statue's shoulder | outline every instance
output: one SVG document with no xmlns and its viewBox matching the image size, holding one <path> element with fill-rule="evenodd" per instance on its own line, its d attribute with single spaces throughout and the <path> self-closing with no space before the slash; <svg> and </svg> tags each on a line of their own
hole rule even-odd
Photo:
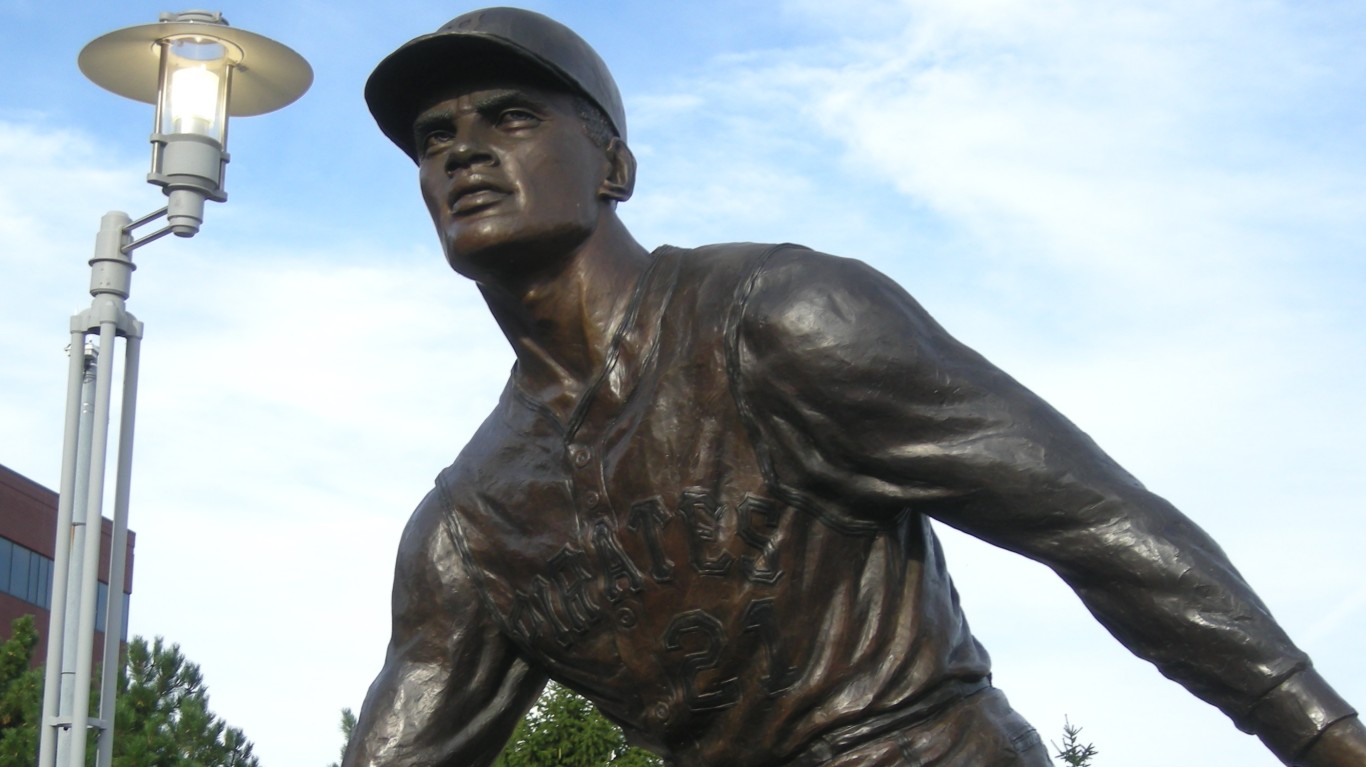
<svg viewBox="0 0 1366 767">
<path fill-rule="evenodd" d="M 701 278 L 709 275 L 744 277 L 764 268 L 776 255 L 781 254 L 787 259 L 795 258 L 799 260 L 810 258 L 817 260 L 834 258 L 797 244 L 786 243 L 731 242 L 710 244 L 693 248 L 683 248 L 664 246 L 659 249 L 659 254 L 678 260 L 681 272 L 688 277 Z"/>
<path fill-rule="evenodd" d="M 660 248 L 660 254 L 679 259 L 681 275 L 690 279 L 721 278 L 781 280 L 785 282 L 819 284 L 828 281 L 861 283 L 869 279 L 886 279 L 872 267 L 859 260 L 830 254 L 792 243 L 733 242 L 707 245 L 689 249 L 666 246 Z"/>
<path fill-rule="evenodd" d="M 658 252 L 663 261 L 676 263 L 677 281 L 681 284 L 720 290 L 734 285 L 738 300 L 745 300 L 765 283 L 783 283 L 787 289 L 801 285 L 809 285 L 814 291 L 829 285 L 865 279 L 864 274 L 874 270 L 857 260 L 835 256 L 792 243 L 733 242 L 713 244 L 694 248 L 661 247 Z"/>
<path fill-rule="evenodd" d="M 799 246 L 781 245 L 761 248 L 757 256 L 750 250 L 743 251 L 749 264 L 736 292 L 740 335 L 763 339 L 762 344 L 773 349 L 802 349 L 863 348 L 885 344 L 913 344 L 942 337 L 944 331 L 903 287 L 869 264 L 854 258 L 842 257 Z"/>
</svg>

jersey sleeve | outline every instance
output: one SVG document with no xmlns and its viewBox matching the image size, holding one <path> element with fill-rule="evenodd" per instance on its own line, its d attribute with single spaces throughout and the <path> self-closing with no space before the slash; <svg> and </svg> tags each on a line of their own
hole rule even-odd
<svg viewBox="0 0 1366 767">
<path fill-rule="evenodd" d="M 342 763 L 344 767 L 467 767 L 491 764 L 545 683 L 545 677 L 529 667 L 495 626 L 466 571 L 453 537 L 440 492 L 434 489 L 416 510 L 402 537 L 394 581 L 392 634 L 383 668 L 369 689 Z"/>
<path fill-rule="evenodd" d="M 867 521 L 891 520 L 908 508 L 1048 565 L 1072 587 L 1102 624 L 1133 652 L 1230 716 L 1241 729 L 1256 733 L 1283 760 L 1290 764 L 1329 725 L 1354 713 L 1312 669 L 1308 657 L 1295 647 L 1213 540 L 1170 504 L 1144 488 L 1062 415 L 972 350 L 953 339 L 898 285 L 860 262 L 790 249 L 775 254 L 754 275 L 744 299 L 735 340 L 737 393 L 769 481 L 823 508 L 836 508 Z"/>
</svg>

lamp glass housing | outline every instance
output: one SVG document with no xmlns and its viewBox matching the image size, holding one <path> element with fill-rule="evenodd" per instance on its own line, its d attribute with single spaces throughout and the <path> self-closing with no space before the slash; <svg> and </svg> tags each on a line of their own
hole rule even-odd
<svg viewBox="0 0 1366 767">
<path fill-rule="evenodd" d="M 156 132 L 165 136 L 190 134 L 210 138 L 226 149 L 227 129 L 227 102 L 234 59 L 240 59 L 240 55 L 234 56 L 235 46 L 210 37 L 200 36 L 180 36 L 161 40 L 161 69 L 159 82 Z"/>
</svg>

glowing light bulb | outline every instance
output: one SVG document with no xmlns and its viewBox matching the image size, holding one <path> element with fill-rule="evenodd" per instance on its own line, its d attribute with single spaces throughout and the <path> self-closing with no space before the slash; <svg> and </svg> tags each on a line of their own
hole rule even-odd
<svg viewBox="0 0 1366 767">
<path fill-rule="evenodd" d="M 220 77 L 203 65 L 173 71 L 170 80 L 170 92 L 168 102 L 171 113 L 172 131 L 178 133 L 192 133 L 217 138 L 215 126 L 218 107 Z"/>
</svg>

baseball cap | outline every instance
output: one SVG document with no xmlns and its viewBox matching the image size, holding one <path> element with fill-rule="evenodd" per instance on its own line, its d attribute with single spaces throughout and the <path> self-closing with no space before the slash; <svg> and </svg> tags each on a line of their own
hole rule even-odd
<svg viewBox="0 0 1366 767">
<path fill-rule="evenodd" d="M 369 77 L 364 94 L 370 110 L 383 133 L 416 162 L 418 156 L 412 133 L 413 121 L 433 93 L 475 73 L 524 74 L 545 77 L 594 103 L 606 116 L 619 137 L 626 139 L 625 113 L 620 93 L 605 63 L 589 44 L 567 27 L 543 15 L 523 9 L 500 7 L 473 11 L 454 18 L 433 33 L 413 38 L 382 60 Z"/>
</svg>

